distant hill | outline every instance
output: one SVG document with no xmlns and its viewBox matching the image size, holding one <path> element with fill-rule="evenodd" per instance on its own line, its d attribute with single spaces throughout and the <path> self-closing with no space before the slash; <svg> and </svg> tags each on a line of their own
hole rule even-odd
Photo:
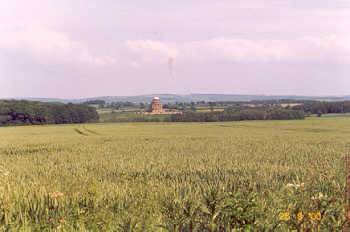
<svg viewBox="0 0 350 232">
<path fill-rule="evenodd" d="M 145 102 L 143 103 L 149 102 L 156 96 L 160 97 L 161 101 L 164 103 L 185 102 L 207 101 L 240 101 L 263 100 L 292 99 L 295 100 L 308 100 L 331 101 L 339 101 L 350 100 L 350 95 L 344 96 L 307 96 L 285 95 L 245 95 L 223 94 L 191 94 L 187 95 L 167 94 L 150 94 L 148 95 L 126 96 L 106 96 L 89 98 L 73 99 L 46 98 L 15 98 L 18 99 L 22 99 L 31 101 L 52 102 L 61 102 L 66 103 L 70 102 L 75 103 L 79 103 L 91 100 L 103 100 L 109 103 L 112 102 L 125 102 L 127 101 L 136 103 Z"/>
</svg>

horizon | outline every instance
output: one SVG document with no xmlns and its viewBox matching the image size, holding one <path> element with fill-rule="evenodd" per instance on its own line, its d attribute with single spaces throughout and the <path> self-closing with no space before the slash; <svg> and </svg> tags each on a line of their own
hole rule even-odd
<svg viewBox="0 0 350 232">
<path fill-rule="evenodd" d="M 342 0 L 288 0 L 284 1 L 268 0 L 263 3 L 259 0 L 235 1 L 224 0 L 216 2 L 206 0 L 180 1 L 169 4 L 156 0 L 145 1 L 136 0 L 129 2 L 119 0 L 113 1 L 96 2 L 91 0 L 59 1 L 33 0 L 29 2 L 21 0 L 4 0 L 0 16 L 0 98 L 57 98 L 64 99 L 93 98 L 99 96 L 134 96 L 165 92 L 181 95 L 196 93 L 208 94 L 287 96 L 339 96 L 350 95 L 350 30 L 350 2 Z"/>
<path fill-rule="evenodd" d="M 349 97 L 350 95 L 350 94 L 334 95 L 294 95 L 296 94 L 283 95 L 275 94 L 277 95 L 263 94 L 241 94 L 219 93 L 192 93 L 186 94 L 166 93 L 157 93 L 153 94 L 149 94 L 131 95 L 117 95 L 99 96 L 83 97 L 71 98 L 49 97 L 25 97 L 21 96 L 17 97 L 1 97 L 0 100 L 10 100 L 12 99 L 17 100 L 38 99 L 48 99 L 69 100 L 83 100 L 88 99 L 116 97 L 126 98 L 131 97 L 156 97 L 164 95 L 182 96 L 201 95 L 216 95 L 221 96 L 219 95 L 226 96 L 255 96 L 276 97 L 299 97 L 316 98 L 320 97 L 321 98 L 328 98 L 326 97 L 336 98 Z"/>
</svg>

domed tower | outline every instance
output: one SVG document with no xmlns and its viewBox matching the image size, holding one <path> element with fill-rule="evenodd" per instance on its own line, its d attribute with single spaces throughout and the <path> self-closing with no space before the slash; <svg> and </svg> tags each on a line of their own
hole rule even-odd
<svg viewBox="0 0 350 232">
<path fill-rule="evenodd" d="M 159 98 L 160 97 L 154 97 L 151 104 L 151 109 L 150 109 L 152 113 L 161 113 L 163 112 L 162 103 Z"/>
</svg>

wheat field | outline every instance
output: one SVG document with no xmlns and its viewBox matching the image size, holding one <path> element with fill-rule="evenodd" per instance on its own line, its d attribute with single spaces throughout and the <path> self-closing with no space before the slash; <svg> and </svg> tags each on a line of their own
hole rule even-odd
<svg viewBox="0 0 350 232">
<path fill-rule="evenodd" d="M 206 123 L 125 123 L 4 127 L 0 128 L 0 231 L 180 231 L 341 231 L 345 218 L 344 214 L 345 158 L 350 149 L 350 118 L 339 118 L 319 119 L 315 118 L 311 120 L 295 121 L 265 121 Z"/>
</svg>

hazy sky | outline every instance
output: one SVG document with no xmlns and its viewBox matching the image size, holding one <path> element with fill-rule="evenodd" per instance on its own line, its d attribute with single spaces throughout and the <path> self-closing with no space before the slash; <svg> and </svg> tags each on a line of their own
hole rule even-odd
<svg viewBox="0 0 350 232">
<path fill-rule="evenodd" d="M 175 1 L 155 0 L 2 0 L 0 7 L 0 97 L 59 97 L 63 98 L 146 94 L 153 93 L 176 93 L 180 94 L 199 93 L 263 94 L 334 95 L 350 94 L 350 28 L 350 0 L 179 0 Z M 170 56 L 174 58 L 172 76 L 167 66 Z"/>
</svg>

